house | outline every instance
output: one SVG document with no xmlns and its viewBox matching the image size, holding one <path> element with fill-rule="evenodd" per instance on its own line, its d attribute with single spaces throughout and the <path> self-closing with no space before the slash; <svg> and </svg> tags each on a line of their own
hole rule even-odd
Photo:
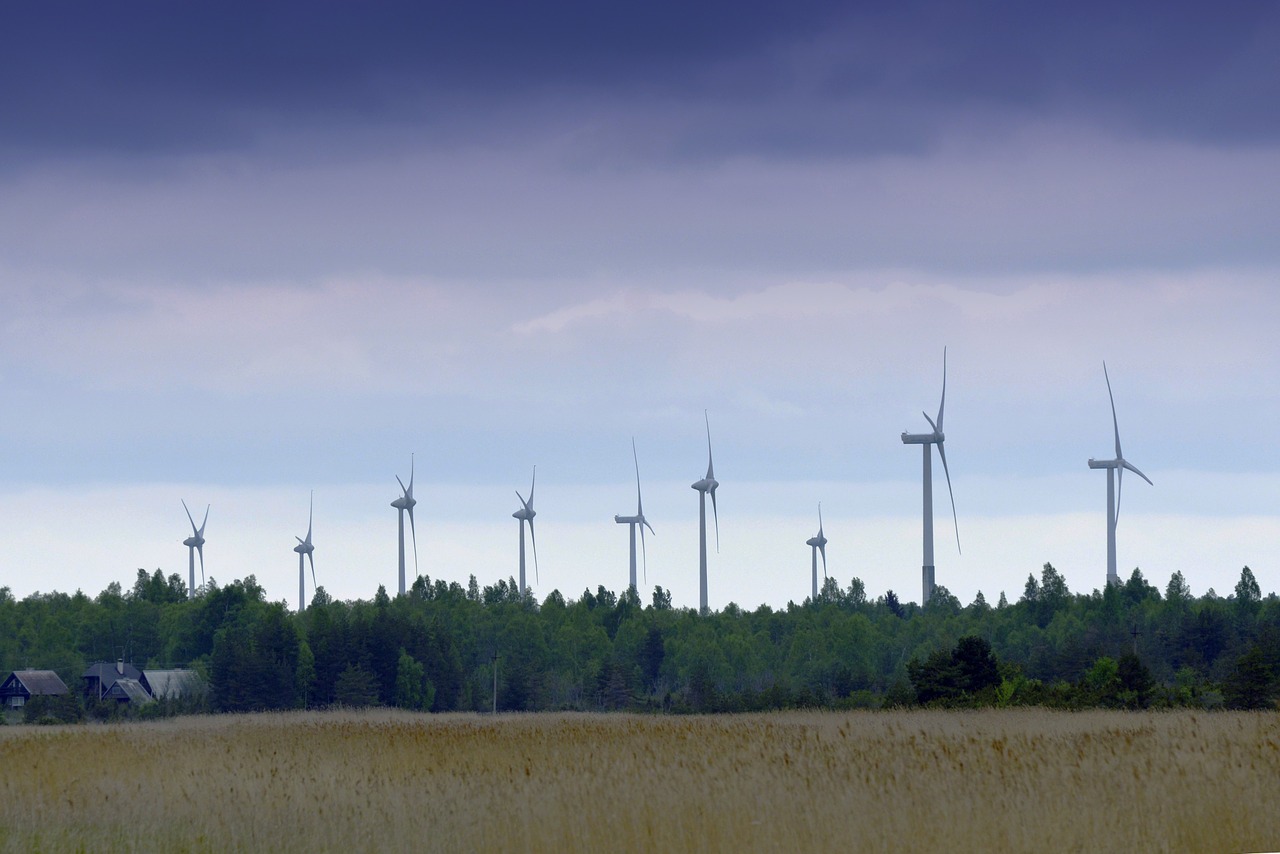
<svg viewBox="0 0 1280 854">
<path fill-rule="evenodd" d="M 118 659 L 114 664 L 107 662 L 93 663 L 83 674 L 85 698 L 90 699 L 104 699 L 109 696 L 121 702 L 133 701 L 135 696 L 142 695 L 149 702 L 151 697 L 142 683 L 142 672 L 135 667 Z M 123 681 L 126 685 L 117 685 Z M 132 689 L 135 684 L 138 690 Z"/>
<path fill-rule="evenodd" d="M 67 686 L 54 671 L 44 670 L 21 670 L 12 672 L 0 685 L 0 705 L 14 709 L 23 707 L 31 697 L 43 695 L 65 695 L 69 693 Z"/>
<path fill-rule="evenodd" d="M 114 700 L 121 703 L 128 702 L 134 705 L 144 705 L 154 702 L 154 698 L 150 695 L 140 681 L 122 676 L 113 681 L 100 698 L 106 700 Z"/>
<path fill-rule="evenodd" d="M 140 680 L 151 696 L 157 700 L 165 699 L 170 700 L 189 699 L 200 695 L 204 689 L 203 679 L 194 671 L 187 669 L 172 669 L 168 670 L 145 670 Z"/>
</svg>

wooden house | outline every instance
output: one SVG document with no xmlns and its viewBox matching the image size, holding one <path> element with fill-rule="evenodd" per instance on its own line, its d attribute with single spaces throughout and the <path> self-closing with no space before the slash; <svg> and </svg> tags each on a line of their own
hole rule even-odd
<svg viewBox="0 0 1280 854">
<path fill-rule="evenodd" d="M 21 670 L 12 672 L 0 685 L 0 703 L 3 707 L 16 709 L 23 707 L 32 696 L 68 695 L 69 691 L 66 685 L 54 671 L 44 670 Z"/>
</svg>

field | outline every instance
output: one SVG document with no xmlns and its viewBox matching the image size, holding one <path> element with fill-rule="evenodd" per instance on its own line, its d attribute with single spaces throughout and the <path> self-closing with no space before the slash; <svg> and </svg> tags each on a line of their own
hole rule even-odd
<svg viewBox="0 0 1280 854">
<path fill-rule="evenodd" d="M 803 713 L 713 717 L 644 717 L 623 715 L 429 716 L 383 711 L 201 717 L 142 724 L 0 728 L 0 850 L 251 850 L 735 850 L 1274 850 L 1280 847 L 1280 715 L 1244 713 L 1060 713 L 1020 710 L 967 712 Z"/>
</svg>

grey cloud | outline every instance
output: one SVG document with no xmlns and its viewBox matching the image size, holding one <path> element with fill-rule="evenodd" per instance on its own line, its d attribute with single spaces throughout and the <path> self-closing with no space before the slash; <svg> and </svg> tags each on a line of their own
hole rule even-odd
<svg viewBox="0 0 1280 854">
<path fill-rule="evenodd" d="M 653 142 L 630 151 L 633 156 L 672 158 L 910 150 L 933 144 L 958 115 L 973 110 L 1017 118 L 1096 121 L 1141 133 L 1223 142 L 1274 141 L 1280 133 L 1280 114 L 1273 109 L 1280 85 L 1280 9 L 1269 3 L 1027 4 L 1023 3 L 771 4 L 657 2 L 630 6 L 561 0 L 536 4 L 305 3 L 8 5 L 0 32 L 0 147 L 13 163 L 57 153 L 145 156 L 166 152 L 242 150 L 279 131 L 323 137 L 339 129 L 378 128 L 445 145 L 518 137 L 533 127 L 565 127 L 613 113 L 641 112 Z"/>
</svg>

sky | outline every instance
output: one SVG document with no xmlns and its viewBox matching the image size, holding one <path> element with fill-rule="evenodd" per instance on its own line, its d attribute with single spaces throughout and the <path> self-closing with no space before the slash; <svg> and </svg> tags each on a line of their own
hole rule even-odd
<svg viewBox="0 0 1280 854">
<path fill-rule="evenodd" d="M 1180 570 L 1195 593 L 1229 594 L 1247 563 L 1266 592 L 1280 588 L 1280 288 L 1280 8 L 1273 3 L 790 3 L 548 3 L 126 3 L 9 4 L 0 26 L 0 583 L 17 595 L 131 584 L 138 568 L 187 574 L 185 500 L 208 519 L 205 571 L 221 584 L 253 573 L 272 599 L 297 604 L 295 537 L 304 535 L 313 490 L 316 579 L 337 599 L 366 598 L 396 584 L 396 477 L 415 473 L 417 569 L 433 579 L 491 584 L 516 574 L 519 500 L 537 464 L 537 596 L 626 587 L 628 536 L 611 516 L 635 512 L 634 437 L 649 521 L 642 595 L 662 584 L 678 606 L 697 606 L 697 495 L 688 485 L 704 476 L 711 423 L 721 544 L 709 559 L 710 606 L 780 607 L 809 595 L 810 549 L 821 504 L 831 576 L 920 601 L 921 458 L 898 438 L 937 413 L 947 356 L 946 447 L 956 521 L 935 459 L 936 579 L 963 600 L 1020 596 L 1026 577 L 1051 561 L 1079 593 L 1105 583 L 1105 476 L 1085 463 L 1115 455 L 1105 360 L 1125 454 L 1155 485 L 1126 477 L 1118 531 L 1120 575 L 1137 567 L 1160 588 Z"/>
</svg>

